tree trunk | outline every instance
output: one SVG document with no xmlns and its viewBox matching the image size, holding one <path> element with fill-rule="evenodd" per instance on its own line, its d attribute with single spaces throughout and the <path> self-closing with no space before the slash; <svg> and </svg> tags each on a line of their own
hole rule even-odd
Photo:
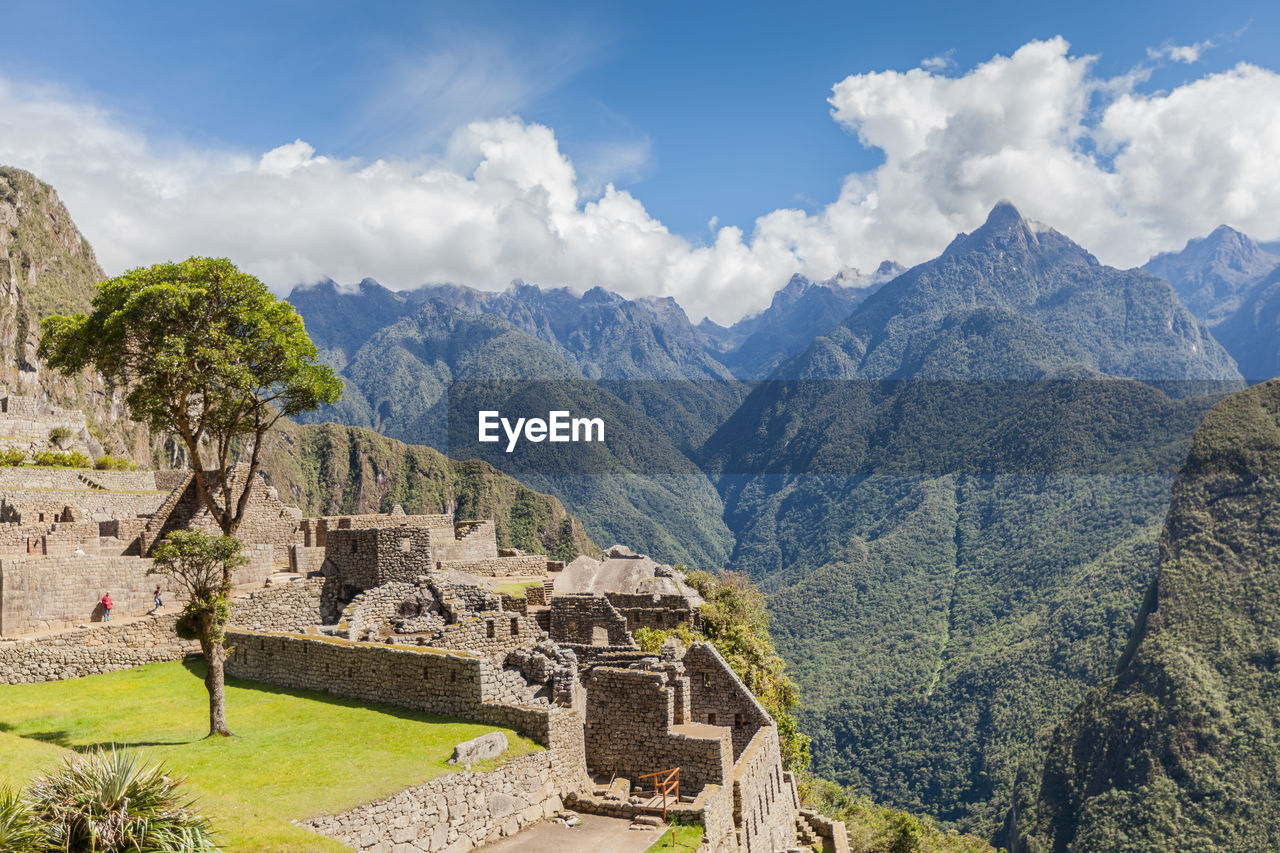
<svg viewBox="0 0 1280 853">
<path fill-rule="evenodd" d="M 207 664 L 205 684 L 209 697 L 209 721 L 210 725 L 209 736 L 219 736 L 228 737 L 233 736 L 226 724 L 224 663 L 226 656 L 226 651 L 222 643 L 214 643 L 202 638 L 201 640 L 202 648 Z"/>
</svg>

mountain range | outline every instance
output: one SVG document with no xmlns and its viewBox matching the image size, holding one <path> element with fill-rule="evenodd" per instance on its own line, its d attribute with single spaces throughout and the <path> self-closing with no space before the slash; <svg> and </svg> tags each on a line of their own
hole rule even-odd
<svg viewBox="0 0 1280 853">
<path fill-rule="evenodd" d="M 1223 224 L 1206 237 L 1189 241 L 1183 251 L 1158 255 L 1145 265 L 1145 269 L 1170 281 L 1187 307 L 1210 326 L 1214 335 L 1234 358 L 1242 375 L 1252 382 L 1262 381 L 1280 373 L 1280 297 L 1276 294 L 1280 281 L 1280 246 L 1259 244 L 1245 235 Z"/>
</svg>

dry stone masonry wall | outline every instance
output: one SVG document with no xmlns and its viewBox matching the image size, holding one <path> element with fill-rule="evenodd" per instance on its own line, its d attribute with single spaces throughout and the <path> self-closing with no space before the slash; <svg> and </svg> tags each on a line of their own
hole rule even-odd
<svg viewBox="0 0 1280 853">
<path fill-rule="evenodd" d="M 728 785 L 732 764 L 732 749 L 728 730 L 719 727 L 677 724 L 677 691 L 671 682 L 679 678 L 668 672 L 598 666 L 589 671 L 583 681 L 587 693 L 585 741 L 588 765 L 594 772 L 624 776 L 637 783 L 640 775 L 679 767 L 682 789 L 693 792 L 708 784 Z"/>
<path fill-rule="evenodd" d="M 199 651 L 197 643 L 180 640 L 173 631 L 178 614 L 173 613 L 126 624 L 79 629 L 37 639 L 22 639 L 0 642 L 0 684 L 32 683 L 66 679 L 126 669 L 149 663 L 182 659 L 187 654 Z"/>
</svg>

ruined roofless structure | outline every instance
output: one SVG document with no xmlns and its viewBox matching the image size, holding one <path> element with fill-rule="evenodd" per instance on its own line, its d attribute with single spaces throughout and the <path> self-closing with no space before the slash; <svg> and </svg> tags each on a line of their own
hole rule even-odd
<svg viewBox="0 0 1280 853">
<path fill-rule="evenodd" d="M 227 669 L 235 677 L 436 713 L 516 730 L 547 748 L 481 774 L 462 770 L 341 814 L 313 819 L 308 826 L 358 850 L 465 851 L 546 819 L 563 808 L 629 818 L 660 809 L 650 773 L 679 769 L 679 799 L 668 804 L 683 820 L 701 822 L 710 853 L 775 853 L 796 848 L 797 835 L 835 850 L 848 849 L 843 826 L 800 811 L 794 778 L 782 768 L 777 727 L 712 645 L 668 643 L 657 656 L 639 650 L 635 630 L 698 624 L 700 599 L 677 571 L 615 545 L 598 560 L 582 556 L 569 565 L 497 547 L 494 522 L 402 513 L 305 518 L 260 481 L 252 491 L 252 509 L 240 533 L 251 562 L 238 572 L 239 596 L 233 601 Z M 156 576 L 146 576 L 149 549 L 172 528 L 208 526 L 189 472 L 105 472 L 25 467 L 0 469 L 0 684 L 54 680 L 180 658 L 196 649 L 173 634 L 177 608 L 148 617 Z M 97 599 L 108 589 L 118 604 L 111 624 L 95 624 Z M 497 591 L 500 582 L 529 584 L 523 598 Z M 448 806 L 461 796 L 470 804 L 466 810 Z"/>
</svg>

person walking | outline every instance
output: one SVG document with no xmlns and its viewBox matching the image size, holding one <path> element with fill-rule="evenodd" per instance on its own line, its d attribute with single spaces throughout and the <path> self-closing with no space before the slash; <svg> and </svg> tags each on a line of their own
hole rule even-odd
<svg viewBox="0 0 1280 853">
<path fill-rule="evenodd" d="M 154 605 L 153 613 L 158 611 L 163 608 L 161 589 L 158 584 L 153 593 Z"/>
<path fill-rule="evenodd" d="M 109 622 L 113 606 L 113 602 L 108 591 L 101 600 L 104 611 L 103 622 Z"/>
</svg>

